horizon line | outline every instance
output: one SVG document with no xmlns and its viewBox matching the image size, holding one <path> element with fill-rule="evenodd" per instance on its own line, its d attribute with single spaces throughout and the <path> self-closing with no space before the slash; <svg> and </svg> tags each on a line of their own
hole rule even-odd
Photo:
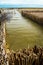
<svg viewBox="0 0 43 65">
<path fill-rule="evenodd" d="M 0 4 L 0 8 L 43 8 L 43 5 L 39 4 Z"/>
</svg>

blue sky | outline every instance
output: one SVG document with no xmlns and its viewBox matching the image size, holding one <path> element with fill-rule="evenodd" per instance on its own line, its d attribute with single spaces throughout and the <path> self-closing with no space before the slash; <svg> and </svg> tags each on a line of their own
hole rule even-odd
<svg viewBox="0 0 43 65">
<path fill-rule="evenodd" d="M 31 7 L 33 5 L 37 6 L 37 4 L 39 8 L 41 4 L 43 8 L 43 0 L 0 0 L 0 7 L 4 5 L 18 5 L 16 4 L 21 5 L 25 5 L 26 3 L 27 6 L 30 5 L 31 3 Z M 28 5 L 27 5 L 27 4 L 28 4 Z"/>
</svg>

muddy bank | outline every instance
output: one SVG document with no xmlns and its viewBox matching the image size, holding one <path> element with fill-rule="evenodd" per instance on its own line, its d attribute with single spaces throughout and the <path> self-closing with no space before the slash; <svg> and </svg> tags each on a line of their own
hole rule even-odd
<svg viewBox="0 0 43 65">
<path fill-rule="evenodd" d="M 26 10 L 28 11 L 23 11 L 21 12 L 22 16 L 26 17 L 38 23 L 39 24 L 43 25 L 43 11 L 30 11 Z"/>
</svg>

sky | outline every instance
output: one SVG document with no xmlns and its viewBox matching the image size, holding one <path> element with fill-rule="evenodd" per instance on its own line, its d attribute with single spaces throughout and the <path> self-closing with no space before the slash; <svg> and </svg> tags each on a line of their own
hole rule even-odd
<svg viewBox="0 0 43 65">
<path fill-rule="evenodd" d="M 43 8 L 43 0 L 0 0 L 0 8 L 4 8 L 3 7 L 5 8 L 8 7 L 6 8 L 11 7 L 38 7 Z"/>
<path fill-rule="evenodd" d="M 0 4 L 36 4 L 43 5 L 43 0 L 0 0 Z"/>
</svg>

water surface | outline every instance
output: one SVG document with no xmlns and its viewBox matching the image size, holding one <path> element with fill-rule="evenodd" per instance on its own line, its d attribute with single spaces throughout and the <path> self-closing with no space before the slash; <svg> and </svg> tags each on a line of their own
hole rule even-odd
<svg viewBox="0 0 43 65">
<path fill-rule="evenodd" d="M 35 21 L 34 22 L 21 16 L 21 15 L 17 10 L 15 15 L 13 12 L 13 18 L 12 16 L 11 20 L 6 23 L 6 41 L 10 48 L 14 50 L 15 50 L 23 48 L 28 48 L 29 46 L 32 47 L 36 44 L 36 45 L 41 46 L 43 46 L 43 27 L 39 25 L 36 23 L 34 23 Z"/>
</svg>

